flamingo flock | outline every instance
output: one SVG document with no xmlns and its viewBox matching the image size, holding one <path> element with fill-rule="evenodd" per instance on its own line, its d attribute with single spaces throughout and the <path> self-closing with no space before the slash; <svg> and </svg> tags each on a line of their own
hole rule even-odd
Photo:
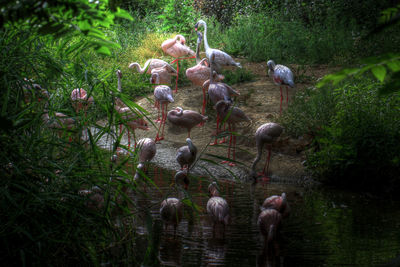
<svg viewBox="0 0 400 267">
<path fill-rule="evenodd" d="M 236 124 L 245 122 L 252 123 L 251 119 L 235 102 L 234 98 L 240 96 L 239 92 L 226 83 L 221 82 L 225 77 L 219 73 L 222 67 L 229 66 L 242 67 L 240 63 L 235 61 L 228 53 L 210 47 L 207 38 L 207 23 L 200 19 L 195 26 L 197 37 L 196 53 L 187 46 L 184 36 L 178 35 L 163 42 L 161 48 L 164 52 L 174 58 L 171 64 L 163 60 L 154 58 L 147 60 L 142 68 L 137 62 L 129 64 L 129 68 L 141 74 L 145 73 L 151 75 L 150 83 L 154 85 L 154 95 L 155 105 L 158 109 L 158 118 L 154 123 L 160 123 L 155 138 L 145 137 L 138 142 L 134 141 L 134 147 L 138 160 L 134 181 L 139 182 L 145 172 L 146 164 L 154 158 L 157 152 L 157 144 L 164 139 L 164 130 L 167 119 L 173 125 L 188 129 L 188 135 L 186 141 L 187 145 L 180 147 L 177 151 L 176 160 L 181 169 L 175 174 L 175 184 L 187 191 L 190 182 L 189 173 L 197 158 L 197 149 L 190 135 L 191 131 L 196 125 L 201 126 L 209 120 L 205 115 L 206 99 L 206 92 L 217 114 L 214 145 L 218 144 L 217 139 L 223 125 L 228 124 L 229 143 L 226 160 L 220 163 L 226 163 L 230 166 L 235 166 L 236 142 Z M 177 84 L 179 72 L 178 60 L 196 58 L 196 64 L 186 70 L 186 76 L 194 85 L 202 87 L 203 93 L 202 113 L 180 107 L 175 107 L 168 111 L 168 104 L 174 103 L 174 97 L 170 86 L 172 76 L 176 76 L 176 87 L 174 93 L 178 92 Z M 284 129 L 278 123 L 270 122 L 260 126 L 255 133 L 257 155 L 251 167 L 251 176 L 255 178 L 261 177 L 267 180 L 272 146 L 282 133 Z M 289 215 L 289 206 L 286 199 L 286 193 L 280 196 L 271 196 L 264 201 L 258 220 L 260 231 L 265 238 L 265 247 L 275 241 L 283 219 Z M 128 138 L 128 150 L 130 150 L 130 132 L 136 129 L 148 130 L 149 126 L 139 113 L 126 105 L 119 95 L 112 93 L 114 103 L 114 108 L 119 119 L 121 133 L 123 124 L 127 126 Z M 213 221 L 214 225 L 222 224 L 224 229 L 229 222 L 229 203 L 220 195 L 217 184 L 213 181 L 208 188 L 210 198 L 207 203 L 206 209 Z M 175 232 L 183 216 L 182 196 L 166 198 L 161 203 L 160 214 L 166 228 L 172 224 Z M 282 109 L 282 86 L 294 87 L 293 73 L 287 66 L 277 65 L 270 59 L 267 64 L 268 72 L 275 84 L 280 86 L 281 96 L 281 102 L 280 113 Z M 83 88 L 73 89 L 71 96 L 72 105 L 76 113 L 85 112 L 85 117 L 89 106 L 94 104 L 94 99 Z M 76 121 L 61 113 L 55 113 L 56 121 L 52 121 L 46 104 L 42 118 L 49 128 L 72 128 Z M 263 147 L 266 143 L 268 150 L 268 155 L 262 172 L 256 173 L 257 163 L 261 160 Z M 122 71 L 116 70 L 118 94 L 122 94 Z M 204 42 L 206 58 L 200 59 L 200 46 Z M 199 30 L 200 26 L 204 28 L 204 36 Z M 83 195 L 93 193 L 81 191 Z M 171 65 L 177 63 L 176 69 Z M 35 88 L 42 90 L 37 84 Z M 226 142 L 224 137 L 221 143 Z"/>
</svg>

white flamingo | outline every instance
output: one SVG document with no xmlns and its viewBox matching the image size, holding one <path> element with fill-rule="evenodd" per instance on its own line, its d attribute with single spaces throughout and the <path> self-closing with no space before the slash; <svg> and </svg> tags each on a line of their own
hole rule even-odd
<svg viewBox="0 0 400 267">
<path fill-rule="evenodd" d="M 280 93 L 281 97 L 280 102 L 280 114 L 282 111 L 282 102 L 283 98 L 282 89 L 282 85 L 286 86 L 286 92 L 287 94 L 286 103 L 288 103 L 288 85 L 292 88 L 295 86 L 293 74 L 291 70 L 287 67 L 279 64 L 277 66 L 273 60 L 269 60 L 267 63 L 268 69 L 268 74 L 271 78 L 271 75 L 275 84 L 280 86 Z"/>
<path fill-rule="evenodd" d="M 215 53 L 215 59 L 216 69 L 219 71 L 221 68 L 221 66 L 231 66 L 229 65 L 235 66 L 241 68 L 241 64 L 239 62 L 235 62 L 231 56 L 225 52 L 222 51 L 217 49 L 210 48 L 207 39 L 207 26 L 205 21 L 201 20 L 200 20 L 196 23 L 195 28 L 196 32 L 199 26 L 203 26 L 204 28 L 204 44 L 206 55 L 209 60 L 211 60 L 211 54 Z"/>
</svg>

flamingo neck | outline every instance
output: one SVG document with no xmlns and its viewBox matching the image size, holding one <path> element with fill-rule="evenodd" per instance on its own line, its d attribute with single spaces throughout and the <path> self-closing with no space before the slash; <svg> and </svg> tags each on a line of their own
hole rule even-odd
<svg viewBox="0 0 400 267">
<path fill-rule="evenodd" d="M 122 92 L 122 90 L 121 79 L 119 75 L 118 78 L 118 91 L 121 92 Z"/>
<path fill-rule="evenodd" d="M 254 161 L 251 167 L 252 171 L 255 172 L 255 169 L 257 164 L 260 160 L 262 155 L 262 145 L 260 145 L 257 141 L 257 156 Z"/>
<path fill-rule="evenodd" d="M 204 46 L 206 51 L 210 49 L 209 44 L 208 46 L 207 33 L 207 27 L 206 23 L 203 24 L 204 28 Z"/>
</svg>

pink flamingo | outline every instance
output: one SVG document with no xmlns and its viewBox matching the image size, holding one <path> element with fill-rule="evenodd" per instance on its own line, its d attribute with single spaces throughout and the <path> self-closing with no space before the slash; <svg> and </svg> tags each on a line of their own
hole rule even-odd
<svg viewBox="0 0 400 267">
<path fill-rule="evenodd" d="M 262 173 L 258 173 L 258 175 L 262 175 L 263 179 L 268 179 L 267 175 L 271 153 L 272 143 L 280 136 L 283 131 L 283 127 L 276 123 L 267 123 L 262 125 L 257 129 L 255 134 L 257 150 L 258 152 L 257 156 L 254 161 L 251 168 L 252 169 L 251 176 L 256 177 L 255 173 L 255 169 L 258 162 L 261 158 L 262 154 L 262 150 L 265 143 L 267 143 L 268 150 L 268 154 L 264 168 Z"/>
<path fill-rule="evenodd" d="M 287 67 L 283 65 L 277 64 L 279 65 L 275 65 L 275 63 L 272 59 L 267 62 L 268 69 L 269 67 L 268 74 L 270 77 L 271 75 L 275 84 L 280 86 L 280 93 L 281 97 L 280 102 L 280 115 L 282 111 L 282 102 L 283 98 L 282 89 L 282 85 L 286 85 L 286 92 L 287 94 L 286 103 L 288 103 L 288 85 L 292 88 L 295 86 L 292 71 Z"/>
<path fill-rule="evenodd" d="M 165 53 L 175 58 L 175 59 L 176 60 L 172 61 L 172 64 L 176 62 L 177 64 L 177 71 L 176 86 L 175 93 L 177 93 L 178 86 L 179 72 L 179 60 L 194 58 L 195 58 L 195 52 L 185 45 L 186 40 L 185 39 L 182 35 L 177 35 L 173 38 L 167 40 L 162 43 L 161 47 L 164 52 Z M 192 57 L 185 58 L 181 58 L 181 57 L 189 55 Z"/>
<path fill-rule="evenodd" d="M 186 140 L 188 146 L 183 146 L 179 148 L 176 155 L 176 159 L 180 166 L 182 171 L 186 166 L 187 171 L 196 159 L 197 151 L 197 149 L 189 137 Z"/>
<path fill-rule="evenodd" d="M 239 63 L 234 61 L 232 57 L 226 53 L 220 50 L 211 48 L 209 47 L 207 39 L 207 26 L 205 21 L 201 20 L 199 20 L 195 25 L 196 32 L 199 26 L 203 26 L 204 28 L 204 45 L 207 59 L 208 58 L 211 62 L 211 55 L 215 53 L 215 58 L 214 62 L 216 66 L 216 70 L 219 71 L 221 68 L 221 66 L 235 66 L 241 68 L 241 64 Z"/>
<path fill-rule="evenodd" d="M 163 86 L 166 86 L 171 83 L 171 76 L 169 72 L 167 71 L 166 71 L 165 67 L 160 67 L 162 68 L 157 68 L 152 70 L 151 74 L 150 83 L 153 84 L 163 84 Z M 158 110 L 158 117 L 156 121 L 157 122 L 161 122 L 160 115 L 160 104 L 156 97 L 155 104 L 155 106 Z M 172 97 L 172 93 L 171 91 L 171 95 Z"/>
<path fill-rule="evenodd" d="M 203 99 L 202 116 L 205 112 L 206 98 L 206 90 L 208 90 L 209 82 L 203 86 L 206 81 L 210 79 L 210 72 L 211 70 L 209 66 L 208 59 L 206 58 L 200 60 L 199 51 L 202 38 L 202 34 L 198 30 L 197 35 L 198 35 L 196 53 L 196 59 L 197 65 L 186 70 L 186 75 L 189 80 L 195 85 L 202 86 L 203 92 Z M 213 77 L 212 81 L 218 82 L 224 79 L 224 75 L 220 75 L 213 71 L 212 73 Z"/>
<path fill-rule="evenodd" d="M 229 221 L 229 206 L 227 202 L 224 198 L 220 197 L 216 182 L 214 182 L 209 185 L 208 190 L 210 197 L 210 198 L 207 203 L 207 213 L 212 217 L 214 225 L 213 224 L 213 229 L 215 232 L 215 227 L 217 223 L 222 223 L 224 230 Z"/>
<path fill-rule="evenodd" d="M 86 112 L 90 105 L 94 103 L 94 100 L 92 96 L 89 97 L 86 91 L 82 88 L 75 88 L 71 93 L 71 98 L 72 104 L 77 114 L 78 113 L 83 109 L 84 113 L 85 119 L 86 117 Z M 87 139 L 87 129 L 85 129 L 85 139 Z"/>
<path fill-rule="evenodd" d="M 246 116 L 244 112 L 240 109 L 236 107 L 231 107 L 231 102 L 224 100 L 219 100 L 215 106 L 216 112 L 217 110 L 218 115 L 221 120 L 225 120 L 228 124 L 228 129 L 230 133 L 230 138 L 228 150 L 228 154 L 227 158 L 230 159 L 230 152 L 232 145 L 232 138 L 233 140 L 232 156 L 233 161 L 235 161 L 236 138 L 235 131 L 235 124 L 240 122 L 247 121 L 251 121 L 249 117 Z M 225 163 L 229 162 L 229 166 L 235 166 L 235 162 L 224 161 L 220 163 Z"/>
<path fill-rule="evenodd" d="M 208 118 L 209 117 L 205 116 L 202 115 L 197 112 L 190 110 L 184 110 L 180 107 L 178 107 L 174 109 L 169 111 L 167 115 L 168 120 L 173 124 L 184 128 L 187 128 L 188 132 L 188 138 L 190 138 L 190 132 L 192 128 L 200 123 L 205 122 Z"/>
<path fill-rule="evenodd" d="M 145 167 L 145 163 L 151 161 L 154 157 L 156 154 L 156 144 L 152 139 L 148 138 L 143 138 L 138 141 L 136 149 L 140 150 L 139 151 L 138 154 L 139 162 L 137 166 L 136 171 L 134 178 L 135 182 L 139 179 L 140 175 L 140 171 L 142 171 L 143 172 Z"/>
<path fill-rule="evenodd" d="M 188 171 L 186 168 L 185 170 L 181 170 L 176 173 L 175 176 L 175 184 L 183 186 L 185 190 L 187 190 L 190 182 L 188 178 Z"/>
<path fill-rule="evenodd" d="M 172 224 L 174 227 L 174 234 L 176 234 L 176 230 L 177 226 L 182 219 L 183 215 L 183 204 L 179 199 L 175 198 L 167 198 L 161 202 L 160 212 L 161 218 L 164 221 L 165 229 L 167 229 L 168 225 Z"/>
<path fill-rule="evenodd" d="M 165 85 L 157 85 L 154 90 L 154 94 L 155 98 L 158 103 L 161 103 L 162 116 L 159 129 L 158 130 L 157 135 L 155 139 L 156 142 L 164 139 L 164 131 L 167 113 L 167 109 L 168 103 L 170 103 L 174 102 L 174 101 L 170 87 Z M 159 84 L 159 74 L 157 73 L 153 73 L 150 79 L 150 82 L 155 84 Z M 162 127 L 161 136 L 160 138 L 159 134 L 160 130 Z"/>
<path fill-rule="evenodd" d="M 137 145 L 134 133 L 135 129 L 149 130 L 149 128 L 145 120 L 141 118 L 122 102 L 122 100 L 116 97 L 115 98 L 115 104 L 114 108 L 128 127 L 128 150 L 130 147 L 130 133 L 129 129 L 133 130 L 134 142 L 134 148 Z M 119 70 L 116 71 L 118 82 L 118 90 L 121 94 L 122 90 L 121 88 L 122 86 L 121 84 L 122 72 Z M 120 132 L 122 132 L 122 124 L 120 124 Z"/>
<path fill-rule="evenodd" d="M 264 249 L 266 249 L 271 245 L 272 245 L 274 241 L 276 241 L 277 234 L 281 226 L 282 216 L 277 210 L 273 209 L 264 209 L 260 214 L 258 218 L 258 224 L 260 231 L 264 237 Z"/>
<path fill-rule="evenodd" d="M 282 217 L 285 218 L 289 216 L 290 211 L 290 207 L 287 201 L 286 197 L 286 193 L 282 193 L 281 196 L 274 195 L 267 198 L 264 201 L 261 208 L 262 210 L 267 209 L 274 209 L 281 213 Z"/>
<path fill-rule="evenodd" d="M 168 63 L 163 60 L 159 59 L 150 59 L 146 61 L 143 68 L 140 67 L 139 63 L 135 62 L 134 63 L 130 63 L 129 68 L 133 69 L 133 68 L 137 69 L 135 70 L 141 74 L 142 74 L 146 72 L 147 74 L 151 74 L 151 71 L 156 68 L 165 67 L 171 74 L 172 75 L 176 74 L 176 70 Z"/>
<path fill-rule="evenodd" d="M 225 100 L 230 100 L 232 96 L 239 96 L 240 94 L 227 84 L 219 82 L 214 82 L 213 77 L 214 69 L 215 65 L 214 62 L 215 58 L 215 54 L 212 54 L 210 61 L 211 65 L 210 72 L 210 79 L 203 84 L 203 109 L 202 111 L 204 115 L 205 109 L 205 88 L 209 87 L 208 88 L 208 94 L 211 101 L 214 106 L 218 101 Z M 217 145 L 217 137 L 219 130 L 219 123 L 221 118 L 217 114 L 216 135 L 215 141 L 210 145 Z M 222 143 L 226 142 L 224 137 L 221 142 Z M 225 124 L 224 129 L 225 131 Z"/>
</svg>

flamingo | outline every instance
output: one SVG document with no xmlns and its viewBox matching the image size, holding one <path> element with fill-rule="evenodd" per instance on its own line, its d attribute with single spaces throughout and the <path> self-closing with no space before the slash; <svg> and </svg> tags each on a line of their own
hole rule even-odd
<svg viewBox="0 0 400 267">
<path fill-rule="evenodd" d="M 202 38 L 202 33 L 198 31 L 197 34 L 198 35 L 196 51 L 196 59 L 197 65 L 186 70 L 186 76 L 193 84 L 198 86 L 202 86 L 203 92 L 203 99 L 202 116 L 205 112 L 206 98 L 206 90 L 208 90 L 209 84 L 203 85 L 206 81 L 210 79 L 210 72 L 211 70 L 209 66 L 208 59 L 206 58 L 200 60 L 199 51 Z M 215 71 L 212 71 L 212 81 L 218 82 L 224 79 L 224 76 L 216 73 Z"/>
<path fill-rule="evenodd" d="M 164 139 L 164 131 L 167 113 L 167 109 L 168 103 L 170 103 L 174 102 L 172 92 L 169 86 L 163 85 L 157 85 L 154 90 L 154 94 L 156 101 L 156 102 L 161 103 L 162 116 L 159 129 L 158 130 L 157 135 L 155 139 L 156 142 Z M 153 73 L 150 79 L 150 82 L 154 84 L 159 84 L 160 75 L 157 73 Z M 159 133 L 161 128 L 162 128 L 161 134 L 160 138 Z"/>
<path fill-rule="evenodd" d="M 146 61 L 143 68 L 140 67 L 139 63 L 135 62 L 129 64 L 129 68 L 133 69 L 133 68 L 137 69 L 135 70 L 141 74 L 142 74 L 146 72 L 146 74 L 151 74 L 151 71 L 156 68 L 164 67 L 168 68 L 167 69 L 171 74 L 172 75 L 176 75 L 176 71 L 170 64 L 163 60 L 159 59 L 150 59 Z"/>
<path fill-rule="evenodd" d="M 141 118 L 139 118 L 137 114 L 133 112 L 130 108 L 123 103 L 122 100 L 116 97 L 115 100 L 115 104 L 114 108 L 125 122 L 128 127 L 133 131 L 133 134 L 134 138 L 135 138 L 135 134 L 134 133 L 135 129 L 149 130 L 149 128 L 145 120 Z M 121 85 L 122 72 L 119 70 L 116 71 L 118 82 L 118 90 L 120 93 L 122 92 Z M 130 147 L 130 133 L 128 128 L 128 150 Z M 137 144 L 135 139 L 134 142 L 134 146 L 135 148 Z M 120 124 L 120 130 L 122 133 L 122 124 Z"/>
<path fill-rule="evenodd" d="M 209 185 L 208 190 L 210 197 L 210 198 L 207 203 L 207 213 L 212 217 L 214 225 L 213 226 L 215 232 L 215 225 L 218 223 L 222 223 L 224 230 L 229 221 L 229 206 L 227 202 L 224 198 L 220 197 L 216 182 L 214 182 Z"/>
<path fill-rule="evenodd" d="M 280 102 L 280 115 L 282 111 L 282 102 L 283 98 L 282 89 L 282 85 L 286 85 L 286 90 L 287 96 L 286 101 L 288 104 L 288 87 L 289 85 L 292 89 L 295 85 L 294 82 L 293 74 L 291 70 L 287 67 L 283 65 L 277 64 L 279 65 L 275 65 L 275 63 L 272 59 L 267 62 L 268 70 L 268 74 L 271 78 L 271 75 L 275 84 L 280 86 L 280 93 L 281 97 Z"/>
<path fill-rule="evenodd" d="M 204 116 L 205 108 L 205 88 L 208 88 L 208 94 L 211 101 L 214 105 L 221 100 L 230 100 L 232 96 L 239 96 L 240 94 L 227 84 L 219 82 L 214 82 L 213 77 L 214 70 L 215 66 L 214 61 L 215 63 L 215 54 L 213 53 L 210 60 L 211 65 L 210 70 L 210 79 L 203 84 L 203 108 L 202 112 Z M 219 129 L 219 123 L 221 118 L 217 115 L 216 136 L 215 141 L 210 145 L 217 145 L 217 137 Z M 225 138 L 222 139 L 221 143 L 225 143 Z M 224 128 L 225 130 L 225 125 Z"/>
<path fill-rule="evenodd" d="M 175 175 L 175 184 L 183 186 L 184 189 L 187 190 L 190 182 L 188 178 L 188 171 L 186 170 L 179 170 Z"/>
<path fill-rule="evenodd" d="M 175 60 L 173 60 L 171 64 L 175 63 L 176 61 L 177 65 L 177 71 L 176 86 L 175 93 L 177 93 L 178 86 L 179 72 L 179 60 L 188 59 L 186 58 L 180 58 L 184 56 L 190 55 L 189 59 L 191 58 L 195 58 L 195 52 L 185 45 L 186 40 L 185 39 L 182 35 L 177 35 L 173 38 L 167 40 L 162 43 L 161 47 L 164 52 L 165 53 L 175 58 Z"/>
<path fill-rule="evenodd" d="M 176 234 L 176 230 L 177 226 L 182 219 L 183 215 L 183 203 L 177 198 L 172 198 L 173 197 L 165 199 L 161 203 L 160 212 L 161 218 L 164 222 L 165 227 L 165 231 L 167 229 L 168 225 L 172 224 L 174 227 L 174 234 Z"/>
<path fill-rule="evenodd" d="M 187 171 L 196 159 L 197 151 L 197 149 L 189 137 L 186 139 L 187 145 L 179 148 L 176 155 L 176 159 L 180 166 L 182 171 L 186 165 Z"/>
<path fill-rule="evenodd" d="M 78 113 L 83 109 L 84 113 L 85 119 L 86 117 L 86 112 L 90 105 L 94 103 L 94 100 L 92 96 L 89 97 L 86 91 L 82 88 L 75 88 L 71 93 L 71 98 L 72 104 L 77 114 Z M 87 129 L 85 129 L 85 139 L 87 139 Z"/>
<path fill-rule="evenodd" d="M 201 123 L 204 123 L 208 118 L 209 117 L 205 116 L 202 115 L 197 112 L 190 110 L 184 110 L 180 107 L 178 107 L 174 109 L 169 111 L 167 115 L 168 120 L 173 124 L 184 128 L 187 128 L 188 132 L 188 138 L 190 138 L 190 132 L 193 127 Z"/>
<path fill-rule="evenodd" d="M 277 234 L 281 226 L 282 216 L 277 210 L 273 209 L 264 209 L 260 214 L 258 218 L 258 224 L 260 231 L 264 237 L 264 248 L 266 249 L 276 240 Z"/>
<path fill-rule="evenodd" d="M 139 159 L 139 162 L 137 166 L 136 171 L 134 178 L 135 182 L 139 179 L 140 175 L 139 170 L 143 172 L 144 171 L 145 163 L 151 161 L 154 157 L 156 154 L 156 144 L 152 139 L 148 138 L 143 138 L 138 141 L 136 150 L 137 149 L 139 149 L 138 155 Z"/>
<path fill-rule="evenodd" d="M 290 207 L 287 201 L 286 197 L 286 193 L 282 193 L 281 196 L 274 195 L 267 198 L 264 201 L 261 208 L 262 210 L 269 209 L 274 209 L 281 213 L 282 217 L 284 218 L 288 217 L 288 216 L 290 212 Z"/>
<path fill-rule="evenodd" d="M 219 100 L 215 106 L 215 108 L 218 114 L 219 118 L 223 120 L 225 119 L 228 124 L 228 129 L 230 133 L 230 138 L 228 150 L 228 155 L 227 157 L 229 160 L 230 156 L 230 152 L 232 145 L 232 138 L 233 140 L 233 150 L 232 148 L 233 161 L 235 161 L 236 138 L 236 135 L 232 134 L 235 130 L 235 124 L 238 123 L 245 121 L 251 121 L 249 117 L 246 116 L 244 112 L 240 109 L 236 107 L 231 107 L 231 102 L 224 100 Z M 220 163 L 225 163 L 229 162 L 229 166 L 235 166 L 235 162 L 224 161 Z"/>
<path fill-rule="evenodd" d="M 104 207 L 104 198 L 102 190 L 97 186 L 93 186 L 92 189 L 87 189 L 79 190 L 78 193 L 79 195 L 84 196 L 88 196 L 88 202 L 86 203 L 87 207 L 93 210 L 98 210 Z"/>
<path fill-rule="evenodd" d="M 262 125 L 257 129 L 255 134 L 257 150 L 258 151 L 257 156 L 254 161 L 251 168 L 252 169 L 251 176 L 256 177 L 255 173 L 255 169 L 258 162 L 261 158 L 262 154 L 262 150 L 265 143 L 267 143 L 268 150 L 268 154 L 264 168 L 262 173 L 258 173 L 258 175 L 262 175 L 264 179 L 268 179 L 267 175 L 271 153 L 271 147 L 273 142 L 280 136 L 283 131 L 283 127 L 276 123 L 267 123 Z"/>
<path fill-rule="evenodd" d="M 219 71 L 221 68 L 221 66 L 231 66 L 229 65 L 235 66 L 241 68 L 241 64 L 237 62 L 234 61 L 232 57 L 225 52 L 222 51 L 217 49 L 210 48 L 208 44 L 207 37 L 207 26 L 205 21 L 201 20 L 199 20 L 195 25 L 196 32 L 199 26 L 203 26 L 204 28 L 204 44 L 206 55 L 206 56 L 210 61 L 211 59 L 211 54 L 215 53 L 215 59 L 216 69 Z"/>
</svg>

